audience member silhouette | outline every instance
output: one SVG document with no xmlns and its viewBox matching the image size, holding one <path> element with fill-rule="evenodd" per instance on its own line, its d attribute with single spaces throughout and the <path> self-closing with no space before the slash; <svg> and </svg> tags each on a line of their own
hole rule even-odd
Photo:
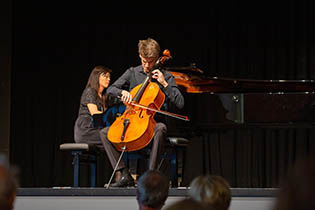
<svg viewBox="0 0 315 210">
<path fill-rule="evenodd" d="M 14 204 L 18 187 L 18 183 L 17 172 L 16 168 L 10 166 L 9 162 L 4 154 L 0 154 L 0 209 L 3 210 L 10 210 L 14 209 Z"/>
<path fill-rule="evenodd" d="M 163 207 L 168 196 L 169 186 L 169 181 L 167 177 L 159 171 L 152 169 L 151 169 L 142 174 L 139 179 L 137 185 L 137 198 L 139 209 L 140 210 L 159 210 Z"/>
<path fill-rule="evenodd" d="M 194 178 L 190 184 L 190 188 L 188 192 L 189 196 L 194 200 L 200 202 L 206 209 L 217 210 L 228 210 L 231 202 L 231 192 L 229 183 L 221 176 L 211 175 L 201 175 Z"/>
<path fill-rule="evenodd" d="M 304 157 L 297 160 L 294 165 L 291 166 L 285 176 L 282 180 L 280 184 L 279 190 L 273 207 L 271 207 L 275 210 L 315 210 L 315 160 L 314 156 L 310 157 Z"/>
<path fill-rule="evenodd" d="M 167 206 L 166 207 L 164 210 L 206 210 L 206 209 L 200 202 L 193 200 L 195 199 L 190 198 L 186 198 L 175 202 Z"/>
</svg>

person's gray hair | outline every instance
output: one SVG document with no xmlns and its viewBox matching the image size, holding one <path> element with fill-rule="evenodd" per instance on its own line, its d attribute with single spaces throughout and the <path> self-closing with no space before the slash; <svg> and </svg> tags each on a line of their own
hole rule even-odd
<svg viewBox="0 0 315 210">
<path fill-rule="evenodd" d="M 209 175 L 200 175 L 202 176 L 195 177 L 191 183 L 190 186 L 188 193 L 191 198 L 202 203 L 205 207 L 223 210 L 227 210 L 229 208 L 231 200 L 231 192 L 229 183 L 222 177 L 221 176 Z"/>
</svg>

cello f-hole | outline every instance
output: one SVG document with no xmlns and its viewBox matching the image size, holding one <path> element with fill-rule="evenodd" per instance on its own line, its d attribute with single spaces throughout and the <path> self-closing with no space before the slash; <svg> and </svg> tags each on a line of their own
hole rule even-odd
<svg viewBox="0 0 315 210">
<path fill-rule="evenodd" d="M 139 118 L 143 118 L 143 114 L 141 113 L 143 113 L 143 109 L 142 108 L 139 114 Z"/>
</svg>

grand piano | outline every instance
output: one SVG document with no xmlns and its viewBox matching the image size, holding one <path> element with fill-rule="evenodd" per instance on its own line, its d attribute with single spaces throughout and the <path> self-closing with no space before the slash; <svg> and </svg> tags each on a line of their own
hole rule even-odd
<svg viewBox="0 0 315 210">
<path fill-rule="evenodd" d="M 186 114 L 191 113 L 192 120 L 199 124 L 224 124 L 235 123 L 239 124 L 262 123 L 275 124 L 284 123 L 302 123 L 315 121 L 315 80 L 257 80 L 206 76 L 202 70 L 193 65 L 185 67 L 168 67 L 167 69 L 175 78 L 178 85 L 186 97 L 185 110 Z"/>
<path fill-rule="evenodd" d="M 284 174 L 297 158 L 314 153 L 315 145 L 314 141 L 315 133 L 315 81 L 311 80 L 257 80 L 238 78 L 229 78 L 209 76 L 195 66 L 187 67 L 171 67 L 167 69 L 174 77 L 185 97 L 185 106 L 183 110 L 177 110 L 177 113 L 190 116 L 190 121 L 186 122 L 169 118 L 170 132 L 179 133 L 188 137 L 191 141 L 185 153 L 183 186 L 188 186 L 192 179 L 199 174 L 217 174 L 226 178 L 232 187 L 259 188 L 277 188 Z"/>
</svg>

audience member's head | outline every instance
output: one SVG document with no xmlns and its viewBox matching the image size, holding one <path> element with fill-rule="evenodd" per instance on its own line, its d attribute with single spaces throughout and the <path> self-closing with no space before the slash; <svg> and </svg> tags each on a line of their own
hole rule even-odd
<svg viewBox="0 0 315 210">
<path fill-rule="evenodd" d="M 16 168 L 10 167 L 9 161 L 7 159 L 5 155 L 0 153 L 0 209 L 3 210 L 11 210 L 13 209 L 16 196 L 16 194 L 18 187 L 18 181 Z"/>
<path fill-rule="evenodd" d="M 201 203 L 207 209 L 223 210 L 227 210 L 229 208 L 231 201 L 231 192 L 229 183 L 222 177 L 221 176 L 209 175 L 201 175 L 199 176 L 194 178 L 190 184 L 190 188 L 188 192 L 189 196 L 193 199 Z"/>
<path fill-rule="evenodd" d="M 274 210 L 311 210 L 315 209 L 315 158 L 304 158 L 302 159 L 298 159 L 293 166 L 289 168 L 288 172 L 281 182 L 279 190 L 276 201 L 275 200 Z"/>
<path fill-rule="evenodd" d="M 167 206 L 166 207 L 164 210 L 206 210 L 206 209 L 201 203 L 190 198 L 186 198 L 175 202 Z"/>
<path fill-rule="evenodd" d="M 160 210 L 163 207 L 168 196 L 169 185 L 169 181 L 165 175 L 164 175 L 160 172 L 156 170 L 149 170 L 140 176 L 140 177 L 137 184 L 137 199 L 139 206 L 139 210 L 150 209 Z"/>
</svg>

